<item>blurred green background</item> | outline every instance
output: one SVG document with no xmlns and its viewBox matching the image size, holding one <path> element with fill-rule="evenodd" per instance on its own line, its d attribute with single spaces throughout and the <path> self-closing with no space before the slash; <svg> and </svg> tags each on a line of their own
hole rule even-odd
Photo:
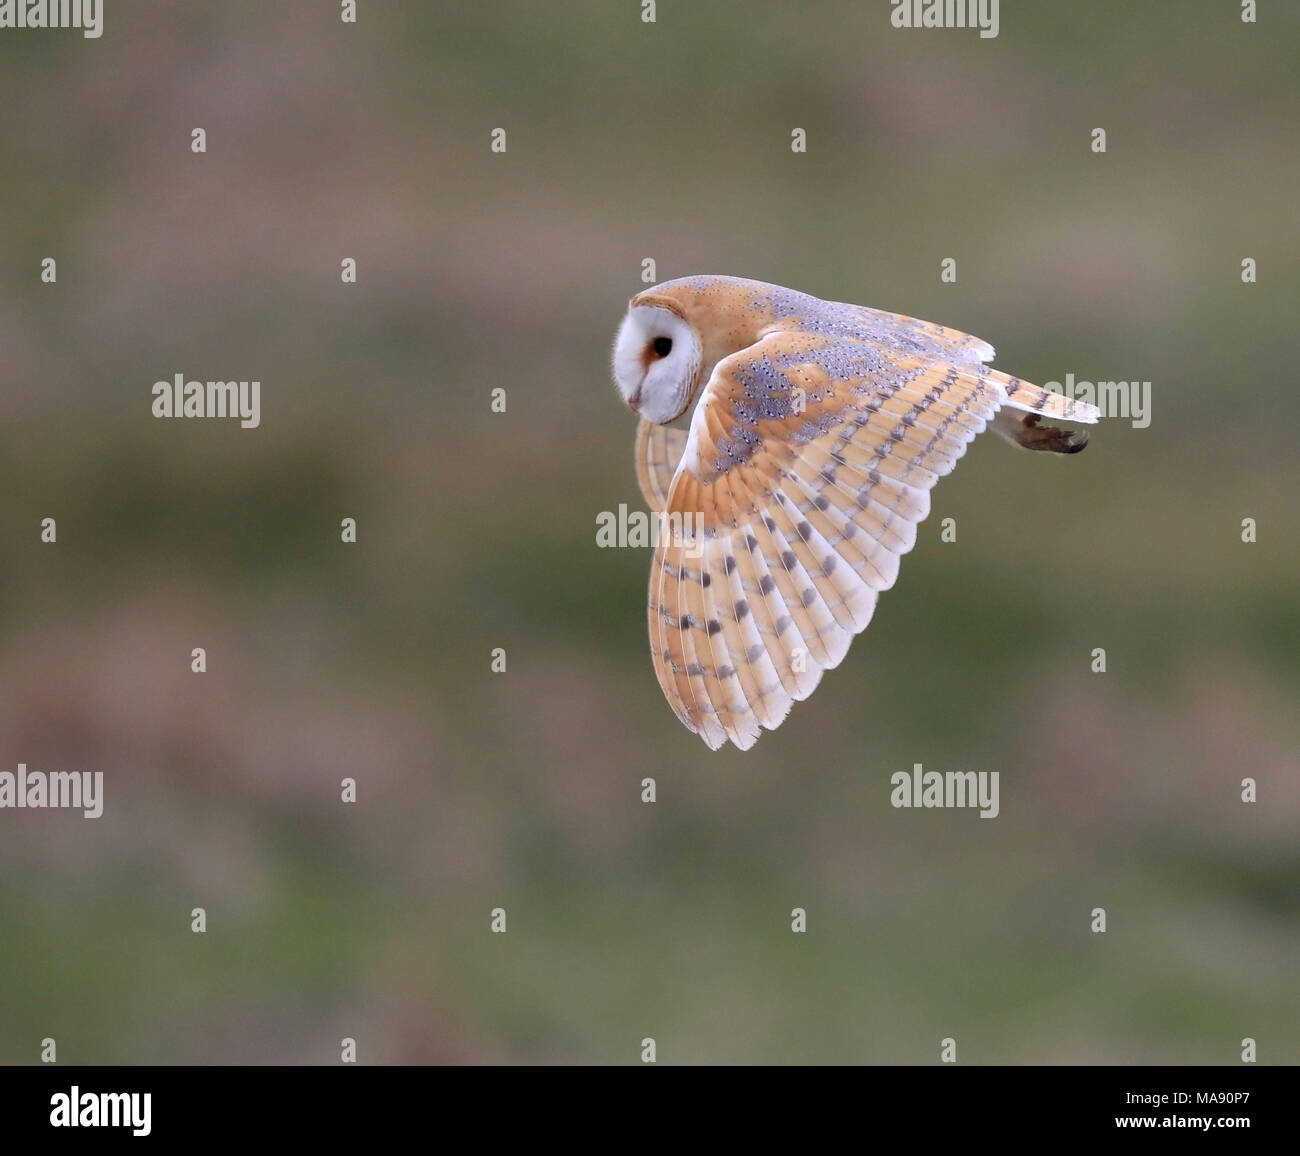
<svg viewBox="0 0 1300 1156">
<path fill-rule="evenodd" d="M 346 1035 L 364 1063 L 635 1063 L 649 1035 L 662 1063 L 934 1063 L 950 1035 L 963 1063 L 1226 1063 L 1254 1036 L 1262 1063 L 1300 1062 L 1300 820 L 1294 339 L 1300 302 L 1299 9 L 1265 4 L 1257 26 L 1217 1 L 1003 3 L 1000 35 L 892 29 L 886 0 L 818 4 L 662 2 L 648 26 L 637 2 L 362 4 L 354 27 L 329 3 L 106 3 L 102 40 L 62 31 L 0 31 L 0 293 L 0 769 L 103 771 L 105 816 L 0 811 L 0 1062 L 35 1063 L 47 1035 L 64 1063 L 336 1062 Z M 609 383 L 608 348 L 647 257 L 662 280 L 700 271 L 749 276 L 958 326 L 998 346 L 997 366 L 1033 381 L 1136 378 L 1154 383 L 1151 428 L 1104 421 L 1085 455 L 1050 461 L 982 437 L 938 490 L 916 548 L 843 665 L 751 752 L 710 752 L 675 721 L 654 682 L 644 633 L 648 551 L 597 549 L 596 515 L 636 503 L 631 420 Z M 175 375 L 262 380 L 262 427 L 152 418 L 151 384 Z M 891 809 L 888 777 L 919 762 L 928 769 L 999 771 L 1002 814 Z M 489 933 L 491 908 L 508 910 L 508 934 Z M 359 520 L 356 546 L 338 540 L 344 516 Z M 57 545 L 38 541 L 45 516 L 58 518 Z M 1242 778 L 1258 779 L 1259 803 L 1240 802 Z M 1259 542 L 1241 543 L 1241 518 L 1258 519 Z M 358 260 L 358 284 L 340 283 L 342 258 Z"/>
</svg>

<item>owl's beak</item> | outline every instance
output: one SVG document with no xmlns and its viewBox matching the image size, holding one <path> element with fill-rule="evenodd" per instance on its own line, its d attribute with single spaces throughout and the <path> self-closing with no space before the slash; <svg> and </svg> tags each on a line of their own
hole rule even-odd
<svg viewBox="0 0 1300 1156">
<path fill-rule="evenodd" d="M 641 394 L 641 388 L 639 385 L 632 395 L 627 399 L 627 403 L 630 409 L 634 412 L 638 412 L 642 401 Z"/>
</svg>

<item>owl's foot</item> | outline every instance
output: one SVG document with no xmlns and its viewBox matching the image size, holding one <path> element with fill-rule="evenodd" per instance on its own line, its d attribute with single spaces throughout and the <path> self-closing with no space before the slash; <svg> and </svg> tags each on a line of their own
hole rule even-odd
<svg viewBox="0 0 1300 1156">
<path fill-rule="evenodd" d="M 1087 431 L 1066 429 L 1041 424 L 1041 415 L 1036 413 L 1009 412 L 1003 409 L 996 417 L 995 424 L 997 430 L 1021 447 L 1036 451 L 1046 451 L 1061 454 L 1070 454 L 1082 451 L 1088 443 Z"/>
</svg>

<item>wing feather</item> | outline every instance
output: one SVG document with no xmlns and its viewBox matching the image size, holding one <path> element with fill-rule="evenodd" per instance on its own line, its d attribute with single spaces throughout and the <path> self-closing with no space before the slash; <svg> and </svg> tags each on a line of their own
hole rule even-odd
<svg viewBox="0 0 1300 1156">
<path fill-rule="evenodd" d="M 929 491 L 955 464 L 1003 403 L 1034 408 L 1047 393 L 979 364 L 990 348 L 970 336 L 916 322 L 945 355 L 796 330 L 776 332 L 718 364 L 694 411 L 690 432 L 652 427 L 638 430 L 638 475 L 648 502 L 666 512 L 674 532 L 661 532 L 652 567 L 649 619 L 652 656 L 661 687 L 680 720 L 715 749 L 728 740 L 745 749 L 815 688 L 823 671 L 837 665 L 874 613 L 878 594 L 896 581 L 899 560 L 915 543 L 917 525 L 930 513 Z M 669 463 L 676 466 L 670 483 L 663 477 Z"/>
<path fill-rule="evenodd" d="M 678 467 L 687 438 L 687 431 L 652 423 L 643 418 L 638 421 L 635 446 L 635 460 L 638 483 L 647 506 L 654 512 L 665 508 L 672 479 Z"/>
</svg>

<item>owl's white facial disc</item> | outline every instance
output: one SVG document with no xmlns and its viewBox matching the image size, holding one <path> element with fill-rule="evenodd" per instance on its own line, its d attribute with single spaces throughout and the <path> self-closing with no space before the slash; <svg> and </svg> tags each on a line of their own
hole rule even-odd
<svg viewBox="0 0 1300 1156">
<path fill-rule="evenodd" d="M 701 343 L 693 328 L 670 310 L 655 306 L 639 305 L 630 308 L 617 335 L 613 357 L 613 370 L 618 389 L 629 406 L 650 422 L 664 424 L 673 421 L 685 411 L 694 392 L 701 361 Z"/>
</svg>

